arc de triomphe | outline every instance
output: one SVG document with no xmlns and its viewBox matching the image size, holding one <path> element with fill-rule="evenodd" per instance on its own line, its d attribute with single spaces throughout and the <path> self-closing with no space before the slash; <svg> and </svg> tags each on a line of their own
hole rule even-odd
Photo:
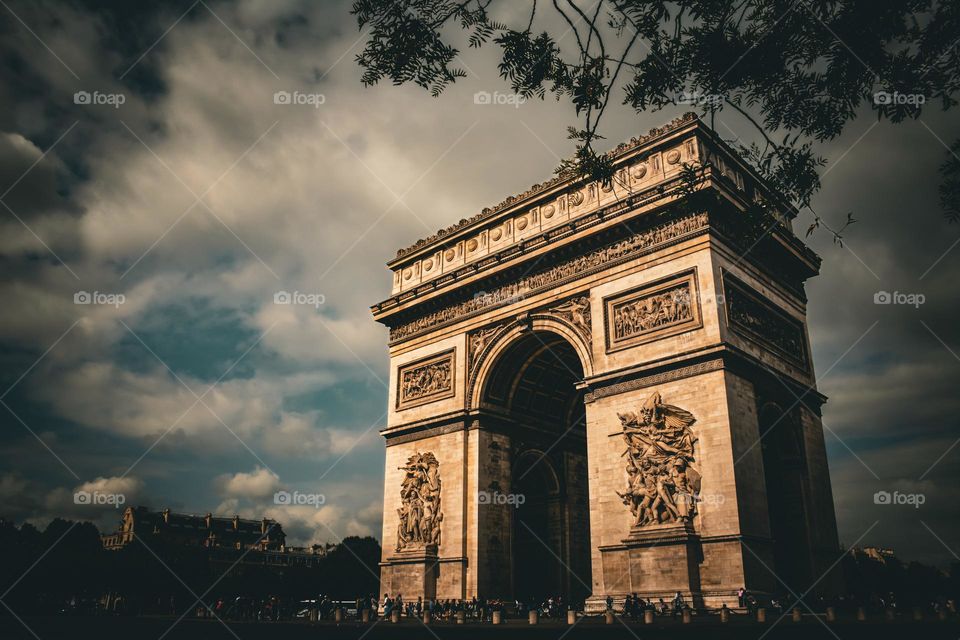
<svg viewBox="0 0 960 640">
<path fill-rule="evenodd" d="M 823 576 L 838 554 L 837 532 L 819 410 L 825 398 L 816 391 L 806 326 L 804 281 L 818 273 L 820 259 L 791 232 L 795 213 L 713 132 L 690 114 L 614 149 L 615 177 L 610 185 L 555 178 L 399 252 L 388 265 L 394 275 L 391 298 L 373 306 L 374 319 L 390 327 L 390 391 L 386 441 L 382 590 L 406 598 L 522 598 L 560 595 L 595 606 L 607 596 L 668 597 L 678 591 L 696 605 L 732 604 L 739 586 L 758 592 L 835 588 L 835 575 Z M 769 202 L 777 223 L 762 233 L 744 220 L 749 202 Z M 683 167 L 703 168 L 695 193 Z"/>
</svg>

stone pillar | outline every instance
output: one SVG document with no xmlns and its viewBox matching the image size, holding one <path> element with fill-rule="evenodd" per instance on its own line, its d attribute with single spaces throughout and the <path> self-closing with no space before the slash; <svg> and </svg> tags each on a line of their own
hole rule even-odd
<svg viewBox="0 0 960 640">
<path fill-rule="evenodd" d="M 757 609 L 756 615 L 756 619 L 758 623 L 766 623 L 766 609 L 761 607 Z"/>
<path fill-rule="evenodd" d="M 654 611 L 650 609 L 646 609 L 644 612 L 644 624 L 652 624 L 654 621 Z"/>
<path fill-rule="evenodd" d="M 567 623 L 570 625 L 576 624 L 577 618 L 576 611 L 572 610 L 567 610 Z"/>
<path fill-rule="evenodd" d="M 492 611 L 492 624 L 496 625 L 500 625 L 502 622 L 502 611 L 498 610 Z"/>
<path fill-rule="evenodd" d="M 530 625 L 534 625 L 538 624 L 538 611 L 535 609 L 529 611 L 528 616 L 528 621 Z"/>
<path fill-rule="evenodd" d="M 792 611 L 792 621 L 796 623 L 801 621 L 801 613 L 800 609 L 795 607 Z"/>
</svg>

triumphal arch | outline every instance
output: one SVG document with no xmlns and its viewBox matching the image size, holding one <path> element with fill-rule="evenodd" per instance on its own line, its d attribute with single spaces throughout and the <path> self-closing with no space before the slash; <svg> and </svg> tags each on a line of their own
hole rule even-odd
<svg viewBox="0 0 960 640">
<path fill-rule="evenodd" d="M 558 595 L 595 605 L 608 596 L 668 597 L 679 591 L 694 605 L 733 604 L 739 586 L 760 593 L 830 589 L 834 577 L 823 575 L 837 557 L 838 541 L 820 414 L 825 398 L 816 391 L 806 326 L 804 282 L 819 272 L 819 258 L 792 233 L 793 210 L 709 128 L 691 114 L 613 149 L 614 179 L 608 183 L 556 177 L 402 250 L 388 264 L 393 276 L 391 297 L 372 307 L 375 319 L 389 327 L 390 388 L 386 443 L 382 591 L 410 598 L 522 598 Z M 753 203 L 765 203 L 766 217 L 757 220 Z"/>
</svg>

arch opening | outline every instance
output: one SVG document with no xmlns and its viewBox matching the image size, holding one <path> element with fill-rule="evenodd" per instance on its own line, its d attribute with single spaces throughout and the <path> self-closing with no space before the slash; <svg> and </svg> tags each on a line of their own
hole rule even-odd
<svg viewBox="0 0 960 640">
<path fill-rule="evenodd" d="M 579 602 L 589 595 L 590 569 L 585 410 L 583 390 L 577 388 L 584 376 L 584 368 L 575 347 L 563 335 L 543 330 L 521 333 L 501 352 L 490 369 L 480 395 L 480 408 L 509 440 L 511 493 L 518 498 L 509 516 L 511 541 L 509 546 L 510 596 L 529 603 L 539 603 L 552 596 Z"/>
</svg>

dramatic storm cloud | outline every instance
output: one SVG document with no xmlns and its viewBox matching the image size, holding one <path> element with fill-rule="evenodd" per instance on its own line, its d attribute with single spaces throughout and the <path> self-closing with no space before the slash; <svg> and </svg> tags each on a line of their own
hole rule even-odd
<svg viewBox="0 0 960 640">
<path fill-rule="evenodd" d="M 395 250 L 548 177 L 560 158 L 573 150 L 563 131 L 576 118 L 566 102 L 475 105 L 475 91 L 508 91 L 497 75 L 493 49 L 464 54 L 469 76 L 436 99 L 413 87 L 362 88 L 353 58 L 363 42 L 345 2 L 174 3 L 148 8 L 120 2 L 111 10 L 72 4 L 14 2 L 0 13 L 4 97 L 0 102 L 0 248 L 0 343 L 3 365 L 0 494 L 4 516 L 41 523 L 57 514 L 113 524 L 117 505 L 77 505 L 74 493 L 124 494 L 128 504 L 279 519 L 294 542 L 321 542 L 356 533 L 379 535 L 386 398 L 386 330 L 372 321 L 368 306 L 389 295 L 389 275 L 383 264 Z M 823 274 L 808 285 L 811 336 L 820 389 L 831 398 L 823 410 L 842 541 L 891 545 L 903 556 L 942 563 L 956 558 L 960 529 L 953 518 L 960 467 L 957 381 L 960 367 L 955 286 L 960 228 L 944 223 L 936 205 L 937 168 L 960 126 L 931 110 L 924 120 L 894 127 L 863 117 L 823 149 L 828 162 L 815 208 L 831 220 L 851 212 L 859 219 L 841 248 L 822 232 L 808 240 L 824 258 Z M 623 109 L 609 113 L 604 133 L 612 144 L 669 121 L 680 112 L 635 114 Z M 924 494 L 921 507 L 874 504 L 876 491 Z M 715 127 L 727 139 L 750 134 L 746 123 L 722 112 Z M 879 291 L 924 295 L 923 305 L 874 304 Z M 310 504 L 277 504 L 277 491 L 323 497 Z"/>
</svg>

